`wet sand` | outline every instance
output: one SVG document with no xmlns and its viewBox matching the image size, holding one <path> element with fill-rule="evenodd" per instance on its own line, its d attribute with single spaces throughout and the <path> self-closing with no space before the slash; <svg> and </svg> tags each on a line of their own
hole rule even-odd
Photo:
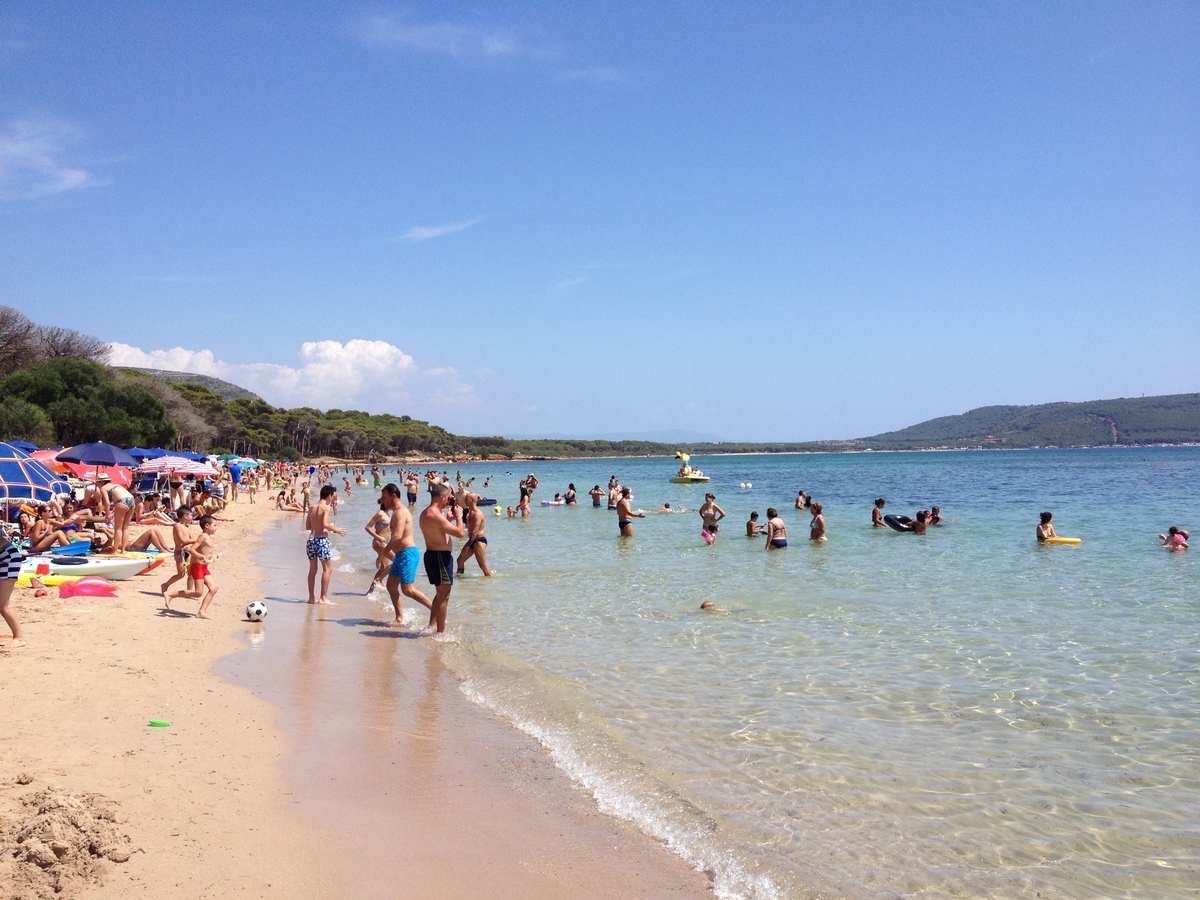
<svg viewBox="0 0 1200 900">
<path fill-rule="evenodd" d="M 598 812 L 592 799 L 570 783 L 534 741 L 470 703 L 442 664 L 436 640 L 386 627 L 382 609 L 334 582 L 336 607 L 307 606 L 301 519 L 242 502 L 216 534 L 221 558 L 212 569 L 222 587 L 209 622 L 161 611 L 159 571 L 123 583 L 119 598 L 35 598 L 21 589 L 14 598 L 31 646 L 0 658 L 0 683 L 4 683 L 5 725 L 0 731 L 0 838 L 7 846 L 29 810 L 19 802 L 51 784 L 67 792 L 100 794 L 113 803 L 134 851 L 127 863 L 100 862 L 67 893 L 90 897 L 268 897 L 389 896 L 479 897 L 511 892 L 533 897 L 711 896 L 708 879 L 633 827 Z M 263 625 L 241 621 L 246 603 L 267 596 L 270 611 Z M 0 884 L 17 883 L 18 871 L 7 857 L 0 860 Z M 150 718 L 170 719 L 171 728 L 147 728 Z M 190 614 L 195 600 L 175 604 Z M 262 533 L 261 568 L 254 557 Z"/>
</svg>

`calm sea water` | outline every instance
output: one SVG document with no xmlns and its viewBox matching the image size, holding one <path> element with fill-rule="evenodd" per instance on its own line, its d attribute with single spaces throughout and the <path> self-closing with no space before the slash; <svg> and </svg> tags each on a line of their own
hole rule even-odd
<svg viewBox="0 0 1200 900">
<path fill-rule="evenodd" d="M 630 819 L 711 874 L 721 896 L 972 897 L 1180 897 L 1200 891 L 1200 568 L 1200 550 L 1169 554 L 1155 537 L 1169 525 L 1200 527 L 1200 449 L 1121 450 L 710 457 L 697 460 L 729 517 L 713 547 L 702 541 L 697 514 L 706 487 L 669 484 L 670 459 L 464 465 L 500 504 L 516 504 L 518 479 L 532 468 L 541 480 L 531 518 L 487 521 L 494 578 L 484 579 L 472 563 L 454 588 L 449 621 L 458 640 L 443 647 L 468 696 L 536 736 L 606 810 Z M 338 584 L 366 588 L 370 550 L 361 531 L 376 495 L 361 487 L 342 508 Z M 634 506 L 653 511 L 666 502 L 693 511 L 635 519 L 633 539 L 619 539 L 614 512 L 592 508 L 584 492 L 614 474 L 635 490 Z M 951 522 L 923 537 L 870 528 L 870 510 L 877 495 L 901 515 L 938 503 Z M 778 506 L 789 526 L 791 547 L 771 553 L 742 533 L 749 511 Z M 830 539 L 821 546 L 806 541 L 808 515 L 791 508 L 800 487 L 824 503 Z M 1033 533 L 1041 510 L 1053 510 L 1058 534 L 1083 538 L 1081 546 L 1038 547 Z M 579 507 L 538 507 L 571 481 L 582 496 Z M 723 611 L 700 612 L 709 598 Z"/>
</svg>

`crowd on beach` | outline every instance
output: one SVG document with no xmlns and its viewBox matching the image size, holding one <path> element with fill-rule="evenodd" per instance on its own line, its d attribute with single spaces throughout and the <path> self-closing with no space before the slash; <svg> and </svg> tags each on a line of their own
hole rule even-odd
<svg viewBox="0 0 1200 900">
<path fill-rule="evenodd" d="M 223 512 L 242 495 L 252 504 L 260 487 L 269 487 L 286 467 L 286 463 L 247 469 L 232 460 L 214 470 L 212 475 L 185 474 L 168 468 L 162 475 L 165 490 L 136 491 L 114 482 L 110 475 L 101 471 L 92 482 L 67 495 L 38 504 L 27 502 L 10 508 L 11 523 L 6 540 L 0 542 L 0 612 L 12 636 L 2 647 L 8 651 L 26 646 L 26 638 L 10 602 L 25 556 L 48 554 L 83 543 L 88 550 L 101 554 L 171 553 L 176 571 L 160 588 L 167 609 L 175 598 L 199 599 L 198 618 L 210 618 L 207 611 L 218 590 L 208 566 L 216 557 L 213 540 L 218 522 L 229 521 Z M 30 582 L 34 589 L 42 588 L 36 576 Z M 169 588 L 181 581 L 184 587 L 174 591 Z"/>
<path fill-rule="evenodd" d="M 305 515 L 309 604 L 328 604 L 334 552 L 329 537 L 348 533 L 336 524 L 339 477 L 348 496 L 356 487 L 379 491 L 379 509 L 365 525 L 376 559 L 368 595 L 383 586 L 392 602 L 395 626 L 403 622 L 402 596 L 427 609 L 429 627 L 444 633 L 454 577 L 473 559 L 484 576 L 490 576 L 484 506 L 496 503 L 472 490 L 474 479 L 435 470 L 396 469 L 396 481 L 384 483 L 388 470 L 380 466 L 301 466 L 275 462 L 244 471 L 235 461 L 221 466 L 212 478 L 166 472 L 166 490 L 139 493 L 114 483 L 102 473 L 77 496 L 14 508 L 17 531 L 0 549 L 0 613 L 13 635 L 3 649 L 21 648 L 27 643 L 10 601 L 24 555 L 47 553 L 83 541 L 100 553 L 170 552 L 175 572 L 159 586 L 166 610 L 178 599 L 199 600 L 196 618 L 210 618 L 208 611 L 219 590 L 210 567 L 217 558 L 214 535 L 230 504 L 244 494 L 251 504 L 260 490 L 272 493 L 275 510 Z M 633 490 L 612 475 L 605 489 L 598 484 L 586 493 L 595 507 L 615 512 L 620 537 L 633 537 L 633 520 L 646 518 L 647 512 L 633 509 Z M 948 522 L 937 505 L 917 511 L 913 518 L 884 516 L 885 498 L 877 498 L 871 511 L 872 528 L 892 527 L 919 535 Z M 768 507 L 764 524 L 754 510 L 745 524 L 746 537 L 765 537 L 765 548 L 771 552 L 788 547 L 788 527 L 776 507 Z M 809 541 L 821 543 L 829 537 L 822 504 L 800 489 L 793 506 L 809 515 Z M 710 491 L 697 511 L 704 541 L 713 545 L 727 514 Z M 539 479 L 532 473 L 520 480 L 517 505 L 506 507 L 507 517 L 528 517 Z M 1158 537 L 1172 552 L 1189 549 L 1190 532 L 1174 525 Z M 1038 543 L 1059 541 L 1049 511 L 1041 513 L 1035 534 Z M 577 505 L 579 495 L 573 482 L 543 506 Z M 417 574 L 422 565 L 433 593 L 432 598 L 417 587 Z M 429 503 L 414 519 L 413 513 L 423 486 Z M 658 513 L 692 512 L 666 503 Z M 465 540 L 456 557 L 453 540 Z M 424 545 L 423 553 L 416 540 L 418 530 Z"/>
</svg>

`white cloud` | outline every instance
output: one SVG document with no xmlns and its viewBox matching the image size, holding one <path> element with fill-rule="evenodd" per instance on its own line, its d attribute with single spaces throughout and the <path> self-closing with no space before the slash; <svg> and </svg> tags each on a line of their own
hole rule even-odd
<svg viewBox="0 0 1200 900">
<path fill-rule="evenodd" d="M 359 38 L 368 43 L 448 55 L 458 58 L 481 56 L 491 57 L 510 56 L 524 51 L 513 36 L 502 30 L 449 22 L 411 23 L 393 16 L 375 15 L 362 19 L 353 29 Z"/>
<path fill-rule="evenodd" d="M 427 240 L 441 237 L 460 232 L 472 227 L 482 221 L 483 216 L 478 216 L 472 219 L 456 223 L 434 226 L 413 226 L 401 236 L 401 240 L 414 242 Z"/>
<path fill-rule="evenodd" d="M 411 356 L 386 341 L 355 339 L 342 343 L 335 341 L 304 342 L 299 349 L 300 367 L 263 363 L 233 363 L 217 359 L 210 349 L 192 350 L 180 347 L 149 351 L 121 343 L 110 343 L 110 365 L 173 370 L 213 376 L 246 387 L 276 406 L 357 409 L 375 413 L 412 414 L 411 406 L 435 416 L 437 407 L 450 405 L 464 409 L 479 403 L 473 386 L 465 382 L 453 367 L 422 369 Z"/>
<path fill-rule="evenodd" d="M 0 199 L 23 199 L 47 196 L 102 184 L 91 172 L 67 161 L 68 149 L 82 138 L 81 130 L 63 122 L 46 118 L 25 118 L 10 121 L 0 133 Z"/>
</svg>

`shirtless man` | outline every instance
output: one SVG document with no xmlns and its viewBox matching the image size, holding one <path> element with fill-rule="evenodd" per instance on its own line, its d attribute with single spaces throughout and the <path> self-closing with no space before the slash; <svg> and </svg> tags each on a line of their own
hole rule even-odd
<svg viewBox="0 0 1200 900">
<path fill-rule="evenodd" d="M 632 518 L 646 518 L 646 513 L 633 513 L 632 508 L 632 489 L 624 486 L 621 490 L 621 495 L 616 504 L 617 517 L 621 536 L 633 536 Z"/>
<path fill-rule="evenodd" d="M 402 625 L 401 593 L 430 610 L 430 625 L 435 624 L 432 604 L 428 597 L 414 587 L 421 554 L 415 542 L 412 514 L 402 500 L 400 487 L 390 482 L 382 490 L 380 500 L 382 508 L 391 514 L 390 525 L 390 536 L 383 555 L 392 557 L 386 588 L 391 599 L 395 613 L 394 625 Z"/>
<path fill-rule="evenodd" d="M 588 493 L 591 498 L 593 503 L 593 507 L 599 507 L 602 505 L 602 501 L 605 496 L 605 492 L 597 485 Z"/>
<path fill-rule="evenodd" d="M 616 510 L 621 496 L 622 489 L 619 483 L 615 483 L 615 475 L 611 482 L 608 495 L 608 510 Z"/>
<path fill-rule="evenodd" d="M 332 525 L 330 519 L 337 490 L 333 485 L 326 485 L 320 489 L 319 500 L 309 511 L 306 522 L 306 527 L 311 533 L 306 545 L 306 554 L 309 560 L 308 587 L 309 593 L 308 604 L 316 604 L 333 605 L 328 598 L 328 592 L 332 571 L 332 554 L 328 535 L 329 531 L 343 536 L 347 533 L 345 529 Z M 320 599 L 315 596 L 315 584 L 319 560 L 322 571 Z"/>
<path fill-rule="evenodd" d="M 406 489 L 408 506 L 413 508 L 416 504 L 420 484 L 420 480 L 415 470 L 410 472 L 404 482 Z"/>
<path fill-rule="evenodd" d="M 464 495 L 464 524 L 469 538 L 459 554 L 457 562 L 457 574 L 464 574 L 466 560 L 473 555 L 485 577 L 492 574 L 487 562 L 487 538 L 484 533 L 486 517 L 477 507 L 478 495 L 468 491 Z"/>
<path fill-rule="evenodd" d="M 430 505 L 420 513 L 419 523 L 426 545 L 424 560 L 427 577 L 436 590 L 431 612 L 438 633 L 444 633 L 450 595 L 453 583 L 454 563 L 451 539 L 464 537 L 465 530 L 453 505 L 453 495 L 445 484 L 435 484 L 430 489 Z"/>
</svg>

